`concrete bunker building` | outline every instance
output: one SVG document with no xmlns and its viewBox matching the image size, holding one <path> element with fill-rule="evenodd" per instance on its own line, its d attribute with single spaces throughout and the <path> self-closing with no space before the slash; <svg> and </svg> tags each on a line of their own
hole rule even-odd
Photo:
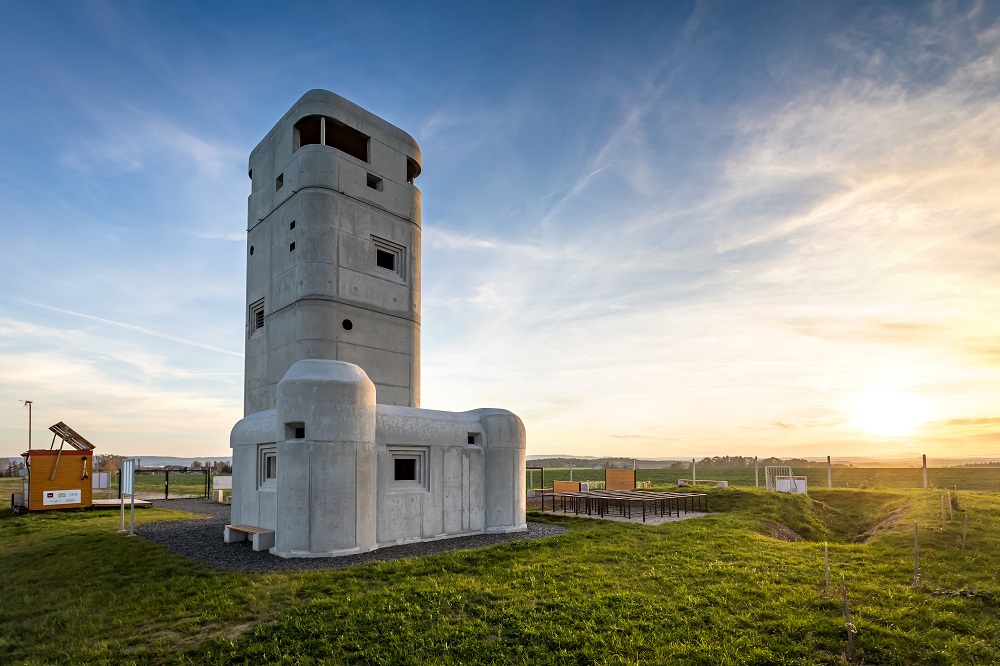
<svg viewBox="0 0 1000 666">
<path fill-rule="evenodd" d="M 486 409 L 457 413 L 420 409 L 420 267 L 421 192 L 413 184 L 421 169 L 420 149 L 410 135 L 330 91 L 312 90 L 297 101 L 250 154 L 251 191 L 248 208 L 245 416 L 232 430 L 233 468 L 232 524 L 225 529 L 227 542 L 253 537 L 255 547 L 286 557 L 333 556 L 368 551 L 386 545 L 480 533 L 525 530 L 525 431 L 519 418 L 506 410 Z"/>
</svg>

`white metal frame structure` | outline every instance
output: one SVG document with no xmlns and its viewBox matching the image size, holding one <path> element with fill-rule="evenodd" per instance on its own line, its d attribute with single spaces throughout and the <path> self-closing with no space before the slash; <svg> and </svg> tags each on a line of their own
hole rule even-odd
<svg viewBox="0 0 1000 666">
<path fill-rule="evenodd" d="M 775 491 L 797 493 L 798 489 L 795 477 L 790 466 L 766 466 L 765 471 L 766 489 L 769 491 Z M 778 488 L 778 478 L 783 480 L 787 479 L 788 483 L 787 488 Z"/>
</svg>

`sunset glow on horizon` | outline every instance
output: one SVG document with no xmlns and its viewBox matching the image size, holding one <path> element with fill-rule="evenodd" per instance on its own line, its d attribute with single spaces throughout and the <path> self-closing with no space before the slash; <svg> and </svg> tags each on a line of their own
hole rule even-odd
<svg viewBox="0 0 1000 666">
<path fill-rule="evenodd" d="M 227 457 L 229 429 L 242 417 L 247 160 L 250 151 L 302 92 L 319 86 L 340 94 L 412 134 L 422 149 L 422 406 L 433 409 L 509 408 L 525 421 L 529 453 L 664 458 L 722 455 L 1000 457 L 1000 9 L 990 3 L 858 3 L 638 3 L 628 13 L 597 3 L 479 8 L 465 17 L 399 5 L 390 19 L 363 9 L 336 26 L 303 25 L 295 13 L 231 12 L 195 4 L 63 3 L 59 12 L 18 5 L 4 27 L 5 83 L 0 219 L 6 239 L 0 310 L 0 458 L 25 450 L 27 416 L 18 400 L 33 399 L 36 443 L 50 423 L 65 421 L 107 453 Z M 358 27 L 377 20 L 386 33 L 373 44 Z"/>
</svg>

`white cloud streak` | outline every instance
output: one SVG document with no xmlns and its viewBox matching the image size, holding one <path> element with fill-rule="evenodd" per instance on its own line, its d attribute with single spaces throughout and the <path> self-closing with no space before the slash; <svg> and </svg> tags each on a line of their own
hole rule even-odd
<svg viewBox="0 0 1000 666">
<path fill-rule="evenodd" d="M 108 319 L 53 306 L 17 299 L 9 299 L 14 301 L 35 307 L 92 321 L 143 334 L 149 336 L 188 346 L 238 357 L 244 357 L 242 353 L 213 346 L 164 333 L 127 323 Z"/>
<path fill-rule="evenodd" d="M 901 81 L 882 85 L 858 72 L 829 90 L 803 88 L 776 112 L 749 105 L 732 130 L 737 140 L 718 182 L 679 209 L 642 175 L 658 171 L 651 115 L 669 91 L 664 86 L 627 108 L 613 135 L 598 149 L 589 164 L 608 164 L 627 152 L 636 205 L 612 223 L 566 208 L 590 184 L 584 177 L 542 218 L 543 232 L 526 240 L 469 238 L 435 229 L 426 235 L 438 258 L 463 264 L 457 252 L 484 250 L 449 298 L 430 290 L 424 321 L 425 341 L 434 341 L 437 330 L 463 320 L 468 336 L 425 349 L 425 399 L 470 406 L 492 394 L 512 394 L 533 436 L 530 453 L 563 450 L 562 438 L 571 437 L 580 452 L 609 453 L 608 437 L 626 432 L 678 442 L 671 451 L 741 453 L 811 448 L 816 455 L 827 442 L 863 453 L 877 447 L 844 416 L 851 397 L 888 378 L 930 399 L 938 416 L 980 417 L 999 398 L 997 365 L 983 366 L 984 335 L 1000 336 L 1000 271 L 994 261 L 1000 242 L 1000 201 L 994 191 L 1000 176 L 1000 47 L 993 27 L 970 42 L 934 37 L 954 49 L 953 71 L 930 85 Z M 654 455 L 665 450 L 635 444 L 624 455 Z M 929 37 L 920 29 L 902 37 L 920 41 Z M 854 42 L 854 54 L 879 45 Z M 959 16 L 949 30 L 966 30 Z M 462 377 L 478 377 L 474 387 Z"/>
</svg>

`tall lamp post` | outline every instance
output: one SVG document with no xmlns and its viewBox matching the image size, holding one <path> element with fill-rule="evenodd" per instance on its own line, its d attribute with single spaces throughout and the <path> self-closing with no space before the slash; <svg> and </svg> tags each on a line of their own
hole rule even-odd
<svg viewBox="0 0 1000 666">
<path fill-rule="evenodd" d="M 25 400 L 21 402 L 27 406 L 29 414 L 28 442 L 28 450 L 31 450 L 31 443 L 32 415 L 32 407 L 33 401 L 29 400 Z"/>
</svg>

